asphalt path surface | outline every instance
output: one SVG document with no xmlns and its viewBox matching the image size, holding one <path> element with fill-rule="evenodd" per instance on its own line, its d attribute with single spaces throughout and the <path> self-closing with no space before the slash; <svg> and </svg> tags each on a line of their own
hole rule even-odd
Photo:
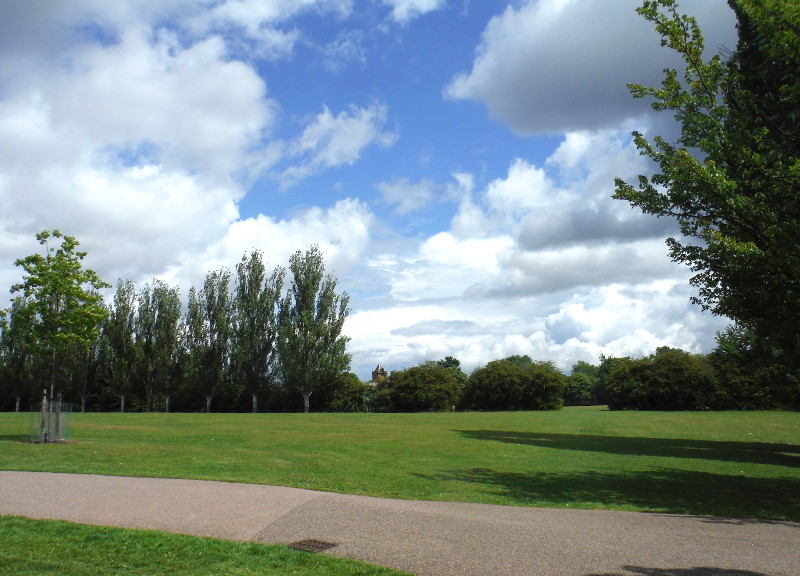
<svg viewBox="0 0 800 576">
<path fill-rule="evenodd" d="M 527 508 L 472 504 L 396 500 L 329 493 L 282 487 L 190 480 L 0 471 L 0 514 L 66 520 L 89 524 L 158 530 L 235 540 L 290 544 L 309 539 L 336 545 L 323 553 L 370 562 L 428 576 L 604 576 L 608 575 L 675 576 L 800 576 L 800 524 L 795 523 L 611 511 Z"/>
</svg>

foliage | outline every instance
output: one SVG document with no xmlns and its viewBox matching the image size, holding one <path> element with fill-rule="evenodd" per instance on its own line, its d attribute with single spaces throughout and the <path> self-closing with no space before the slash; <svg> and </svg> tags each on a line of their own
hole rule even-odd
<svg viewBox="0 0 800 576">
<path fill-rule="evenodd" d="M 304 401 L 304 411 L 309 412 L 311 394 L 322 388 L 331 386 L 338 377 L 349 370 L 351 357 L 345 349 L 349 338 L 342 335 L 343 325 L 350 311 L 348 307 L 349 297 L 346 293 L 338 294 L 336 290 L 338 282 L 330 273 L 326 275 L 323 256 L 318 246 L 312 246 L 304 254 L 298 250 L 290 259 L 289 271 L 293 274 L 289 291 L 280 304 L 278 340 L 279 369 L 284 385 L 300 392 Z"/>
<path fill-rule="evenodd" d="M 82 261 L 86 253 L 77 250 L 79 243 L 74 237 L 62 234 L 59 230 L 50 231 L 45 230 L 35 235 L 39 244 L 45 247 L 45 255 L 33 254 L 14 263 L 25 271 L 22 282 L 11 287 L 12 293 L 20 292 L 28 309 L 25 313 L 30 319 L 30 343 L 35 353 L 49 357 L 50 371 L 49 399 L 55 398 L 58 357 L 74 346 L 87 350 L 98 335 L 100 326 L 107 314 L 98 290 L 109 286 L 99 278 L 93 270 L 83 268 Z M 59 241 L 59 247 L 50 246 L 50 241 Z"/>
<path fill-rule="evenodd" d="M 706 410 L 716 406 L 717 378 L 712 366 L 703 355 L 694 355 L 681 350 L 666 347 L 662 347 L 654 354 L 648 357 L 637 359 L 625 358 L 617 359 L 610 370 L 608 390 L 610 409 L 670 410 Z"/>
<path fill-rule="evenodd" d="M 461 368 L 460 360 L 452 356 L 446 356 L 445 358 L 437 361 L 436 364 L 450 370 L 457 379 L 460 391 L 462 391 L 466 388 L 468 381 L 468 376 Z"/>
<path fill-rule="evenodd" d="M 797 4 L 774 0 L 731 0 L 738 22 L 739 40 L 736 51 L 725 60 L 717 54 L 707 61 L 703 59 L 704 40 L 695 19 L 678 13 L 675 0 L 648 0 L 637 11 L 656 26 L 664 45 L 678 52 L 686 63 L 682 79 L 675 69 L 666 70 L 661 87 L 629 86 L 635 98 L 652 97 L 655 111 L 671 111 L 681 126 L 681 135 L 674 144 L 656 135 L 652 142 L 636 131 L 633 136 L 640 153 L 658 163 L 660 172 L 649 178 L 641 175 L 636 186 L 617 178 L 615 196 L 652 215 L 675 217 L 688 241 L 671 238 L 667 240 L 673 261 L 684 263 L 695 273 L 690 283 L 700 290 L 695 302 L 752 330 L 774 349 L 784 363 L 797 365 L 800 348 L 797 329 L 800 319 L 800 116 L 800 14 Z"/>
<path fill-rule="evenodd" d="M 28 399 L 33 386 L 34 378 L 33 352 L 31 344 L 31 308 L 26 300 L 18 297 L 13 300 L 11 308 L 0 316 L 0 358 L 2 362 L 0 366 L 0 396 L 13 397 L 16 412 L 20 411 L 23 399 Z"/>
<path fill-rule="evenodd" d="M 442 366 L 436 362 L 429 361 L 422 364 L 401 370 L 393 371 L 387 381 L 379 384 L 376 401 L 379 410 L 395 412 L 435 412 L 448 411 L 458 404 L 460 393 L 460 386 L 457 376 L 450 368 Z"/>
<path fill-rule="evenodd" d="M 361 381 L 355 373 L 347 373 L 340 376 L 335 383 L 331 394 L 331 398 L 327 407 L 327 411 L 336 412 L 352 413 L 359 412 L 369 412 L 373 411 L 375 389 L 371 386 Z"/>
<path fill-rule="evenodd" d="M 202 288 L 198 293 L 194 288 L 190 289 L 186 326 L 192 372 L 206 399 L 206 412 L 210 412 L 212 399 L 223 391 L 228 375 L 232 312 L 229 288 L 230 272 L 224 268 L 207 274 Z"/>
<path fill-rule="evenodd" d="M 134 336 L 134 326 L 136 314 L 136 295 L 133 282 L 119 280 L 108 317 L 103 325 L 100 346 L 101 368 L 104 379 L 108 384 L 115 395 L 120 397 L 120 411 L 125 413 L 126 403 L 126 397 L 132 390 L 137 364 L 137 353 Z"/>
<path fill-rule="evenodd" d="M 242 382 L 253 398 L 252 411 L 258 412 L 258 394 L 274 380 L 277 357 L 276 345 L 278 330 L 277 305 L 280 299 L 285 273 L 284 268 L 276 267 L 268 278 L 261 253 L 253 250 L 249 256 L 245 255 L 237 266 L 237 280 L 234 305 L 234 322 L 231 365 L 232 363 L 232 377 Z"/>
<path fill-rule="evenodd" d="M 535 362 L 526 356 L 512 356 L 505 359 L 490 362 L 485 366 L 476 370 L 471 374 L 461 402 L 462 408 L 476 410 L 548 410 L 557 409 L 562 406 L 566 377 L 550 362 Z"/>
<path fill-rule="evenodd" d="M 591 364 L 585 361 L 579 361 L 572 365 L 571 375 L 568 378 L 564 394 L 564 404 L 571 405 L 600 404 L 604 394 L 600 386 L 600 367 Z"/>
<path fill-rule="evenodd" d="M 158 279 L 154 279 L 152 285 L 148 284 L 137 295 L 138 306 L 135 327 L 135 334 L 140 362 L 139 372 L 144 388 L 147 409 L 151 411 L 156 410 L 162 395 L 165 401 L 165 411 L 169 411 L 170 393 L 177 386 L 180 338 L 181 305 L 178 288 L 170 286 Z"/>
<path fill-rule="evenodd" d="M 592 403 L 596 385 L 596 381 L 584 373 L 580 372 L 573 372 L 567 379 L 567 383 L 564 392 L 564 401 L 565 405 L 584 405 Z"/>
<path fill-rule="evenodd" d="M 717 372 L 719 379 L 716 407 L 722 409 L 757 410 L 800 407 L 800 371 L 796 370 L 787 373 L 785 366 L 779 363 L 772 348 L 758 337 L 754 332 L 738 326 L 732 326 L 716 336 L 717 346 L 707 358 Z"/>
</svg>

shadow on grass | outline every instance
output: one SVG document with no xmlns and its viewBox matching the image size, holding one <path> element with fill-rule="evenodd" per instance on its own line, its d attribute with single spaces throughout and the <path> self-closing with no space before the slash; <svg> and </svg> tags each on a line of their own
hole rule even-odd
<svg viewBox="0 0 800 576">
<path fill-rule="evenodd" d="M 441 481 L 469 483 L 483 486 L 490 492 L 524 506 L 536 505 L 584 507 L 591 506 L 621 509 L 635 509 L 676 514 L 800 521 L 800 479 L 784 478 L 753 478 L 671 469 L 648 472 L 627 472 L 611 473 L 587 472 L 558 474 L 506 472 L 485 468 L 474 468 L 429 475 L 415 474 L 419 477 Z"/>
<path fill-rule="evenodd" d="M 800 445 L 720 441 L 608 436 L 487 430 L 455 430 L 467 438 L 566 450 L 587 451 L 626 455 L 690 458 L 794 467 L 800 467 Z"/>
<path fill-rule="evenodd" d="M 707 567 L 681 568 L 657 568 L 630 566 L 624 566 L 623 569 L 626 570 L 625 576 L 632 574 L 642 576 L 768 576 L 762 573 L 744 570 Z M 586 576 L 624 576 L 620 573 L 613 572 L 607 573 L 588 575 Z"/>
<path fill-rule="evenodd" d="M 29 435 L 19 434 L 12 435 L 0 435 L 0 442 L 23 442 L 28 443 L 31 439 Z"/>
</svg>

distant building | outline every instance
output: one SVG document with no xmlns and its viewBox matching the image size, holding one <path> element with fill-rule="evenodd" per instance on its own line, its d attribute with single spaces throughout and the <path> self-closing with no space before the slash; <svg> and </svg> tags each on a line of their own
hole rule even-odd
<svg viewBox="0 0 800 576">
<path fill-rule="evenodd" d="M 378 363 L 377 367 L 372 373 L 372 382 L 378 382 L 388 379 L 388 372 L 384 369 L 380 363 Z"/>
</svg>

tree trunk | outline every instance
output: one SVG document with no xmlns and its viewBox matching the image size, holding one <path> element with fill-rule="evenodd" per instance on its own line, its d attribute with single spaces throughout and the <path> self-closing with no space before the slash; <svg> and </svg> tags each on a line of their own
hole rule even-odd
<svg viewBox="0 0 800 576">
<path fill-rule="evenodd" d="M 46 396 L 47 422 L 47 429 L 45 442 L 49 442 L 52 438 L 51 424 L 52 418 L 53 400 L 55 395 L 54 392 L 56 376 L 56 349 L 54 344 L 51 357 L 50 384 L 49 396 Z"/>
<path fill-rule="evenodd" d="M 170 395 L 168 394 L 166 394 L 165 399 L 165 412 L 168 413 L 169 413 L 170 409 Z"/>
<path fill-rule="evenodd" d="M 58 393 L 57 402 L 55 408 L 56 413 L 55 418 L 55 440 L 57 441 L 62 440 L 61 421 L 61 413 L 62 393 Z"/>
<path fill-rule="evenodd" d="M 86 395 L 82 395 L 81 398 L 81 412 L 84 413 L 86 412 L 86 407 L 87 397 Z"/>
<path fill-rule="evenodd" d="M 307 393 L 303 393 L 304 403 L 304 413 L 309 413 L 311 392 Z"/>
<path fill-rule="evenodd" d="M 211 395 L 207 395 L 206 398 L 206 413 L 210 413 L 211 409 L 211 405 L 212 397 Z"/>
<path fill-rule="evenodd" d="M 15 410 L 16 413 L 20 412 L 20 408 L 21 398 L 18 394 L 16 397 Z"/>
<path fill-rule="evenodd" d="M 120 412 L 123 413 L 125 412 L 125 394 L 121 394 L 120 398 L 121 400 L 120 408 Z"/>
<path fill-rule="evenodd" d="M 257 414 L 258 410 L 258 400 L 256 392 L 252 393 L 252 412 Z"/>
<path fill-rule="evenodd" d="M 41 408 L 40 425 L 40 440 L 43 444 L 48 442 L 46 422 L 48 406 L 47 395 L 47 389 L 45 388 L 42 392 Z"/>
</svg>

